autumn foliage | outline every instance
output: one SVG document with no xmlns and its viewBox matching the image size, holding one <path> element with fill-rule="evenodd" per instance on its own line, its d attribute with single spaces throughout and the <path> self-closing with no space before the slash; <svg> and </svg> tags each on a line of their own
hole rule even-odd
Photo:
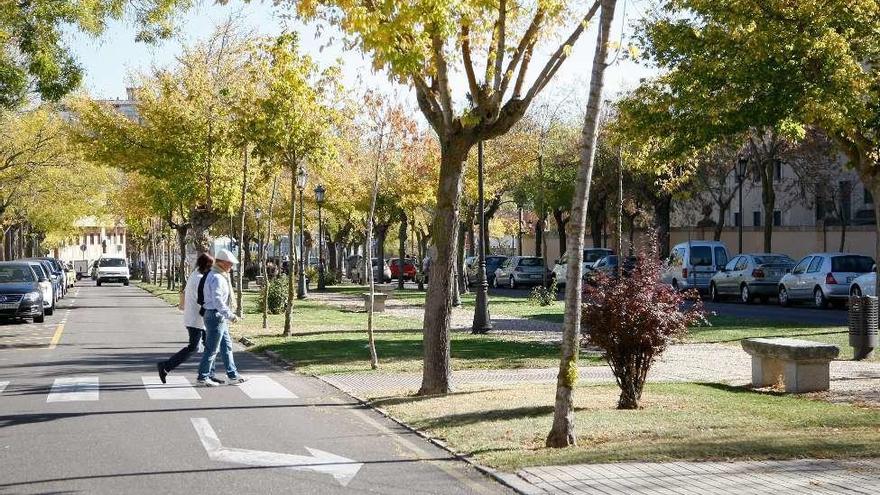
<svg viewBox="0 0 880 495">
<path fill-rule="evenodd" d="M 618 409 L 637 409 L 648 371 L 655 360 L 666 348 L 670 342 L 684 333 L 691 324 L 705 321 L 698 293 L 694 290 L 679 292 L 660 281 L 661 262 L 656 257 L 655 243 L 644 252 L 640 253 L 636 266 L 627 276 L 615 278 L 601 275 L 595 279 L 595 285 L 585 285 L 582 321 L 585 330 L 583 335 L 584 343 L 596 346 L 604 351 L 606 359 L 614 374 L 621 391 Z"/>
</svg>

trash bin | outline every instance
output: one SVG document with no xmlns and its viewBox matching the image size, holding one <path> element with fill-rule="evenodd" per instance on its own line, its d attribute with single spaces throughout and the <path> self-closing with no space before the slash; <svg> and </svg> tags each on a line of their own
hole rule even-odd
<svg viewBox="0 0 880 495">
<path fill-rule="evenodd" d="M 848 317 L 849 323 L 849 343 L 854 351 L 854 359 L 861 360 L 872 356 L 874 349 L 878 347 L 878 298 L 873 296 L 863 296 L 861 297 L 851 297 Z"/>
</svg>

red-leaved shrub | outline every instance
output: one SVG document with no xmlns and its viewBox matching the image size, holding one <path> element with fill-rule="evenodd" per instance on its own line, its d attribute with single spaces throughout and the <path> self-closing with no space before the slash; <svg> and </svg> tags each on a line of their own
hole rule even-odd
<svg viewBox="0 0 880 495">
<path fill-rule="evenodd" d="M 671 341 L 680 336 L 694 323 L 706 321 L 697 291 L 678 292 L 660 281 L 661 262 L 657 259 L 656 242 L 651 242 L 647 248 L 640 253 L 633 269 L 623 277 L 597 276 L 592 285 L 585 285 L 582 318 L 585 343 L 594 345 L 603 350 L 621 391 L 618 409 L 637 409 L 648 371 L 656 358 L 664 351 Z"/>
</svg>

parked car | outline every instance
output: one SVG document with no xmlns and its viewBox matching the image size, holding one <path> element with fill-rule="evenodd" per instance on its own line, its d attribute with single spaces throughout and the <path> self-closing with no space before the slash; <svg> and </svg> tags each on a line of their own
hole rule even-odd
<svg viewBox="0 0 880 495">
<path fill-rule="evenodd" d="M 108 257 L 102 256 L 97 262 L 96 282 L 99 287 L 104 283 L 122 283 L 124 286 L 128 286 L 130 282 L 130 274 L 126 259 L 118 257 Z"/>
<path fill-rule="evenodd" d="M 867 256 L 843 253 L 814 253 L 803 257 L 791 271 L 781 279 L 778 288 L 778 297 L 780 305 L 786 306 L 796 301 L 811 301 L 816 308 L 825 308 L 831 303 L 843 304 L 849 296 L 850 286 L 855 279 L 861 275 L 870 272 L 875 260 Z"/>
<path fill-rule="evenodd" d="M 53 303 L 63 298 L 65 294 L 65 290 L 62 272 L 56 270 L 55 266 L 48 260 L 41 258 L 31 258 L 24 261 L 32 261 L 41 265 L 48 277 L 53 287 Z"/>
<path fill-rule="evenodd" d="M 50 262 L 49 263 L 53 266 L 55 273 L 59 275 L 61 279 L 62 289 L 62 297 L 66 295 L 68 287 L 68 281 L 67 270 L 63 262 L 55 258 L 51 257 L 44 257 L 40 259 Z"/>
<path fill-rule="evenodd" d="M 415 280 L 417 272 L 415 261 L 410 258 L 404 258 L 403 275 L 404 280 L 408 280 L 410 281 Z M 399 258 L 392 258 L 389 263 L 390 267 L 391 277 L 393 279 L 400 279 L 400 269 Z"/>
<path fill-rule="evenodd" d="M 624 277 L 628 276 L 631 271 L 635 268 L 638 260 L 635 256 L 623 257 L 622 267 L 619 255 L 610 255 L 602 258 L 595 263 L 592 270 L 584 273 L 584 279 L 587 283 L 591 283 L 601 274 L 613 278 L 618 277 L 622 273 Z"/>
<path fill-rule="evenodd" d="M 876 225 L 875 215 L 875 211 L 871 208 L 867 208 L 856 211 L 852 219 L 851 224 L 855 226 L 870 225 Z"/>
<path fill-rule="evenodd" d="M 613 249 L 601 248 L 587 248 L 583 250 L 583 258 L 582 275 L 593 269 L 596 262 L 605 257 L 614 254 Z M 563 287 L 566 282 L 568 261 L 567 254 L 563 252 L 563 255 L 558 259 L 555 262 L 552 272 L 558 286 Z"/>
<path fill-rule="evenodd" d="M 531 285 L 541 285 L 545 279 L 550 280 L 552 273 L 545 273 L 546 269 L 542 258 L 538 257 L 514 256 L 506 259 L 496 270 L 492 285 L 497 288 L 504 285 L 514 289 L 520 286 Z"/>
<path fill-rule="evenodd" d="M 696 240 L 675 245 L 672 249 L 667 267 L 661 271 L 661 280 L 665 283 L 670 284 L 675 290 L 684 290 L 690 288 L 695 288 L 701 291 L 709 291 L 711 279 L 719 269 L 727 264 L 729 260 L 728 251 L 724 243 L 717 241 Z"/>
<path fill-rule="evenodd" d="M 490 255 L 486 257 L 486 278 L 489 286 L 493 286 L 495 277 L 495 272 L 504 262 L 507 258 L 506 256 L 498 255 Z M 470 285 L 477 285 L 479 280 L 479 275 L 477 272 L 479 268 L 479 263 L 475 261 L 468 269 L 467 278 Z"/>
<path fill-rule="evenodd" d="M 43 263 L 37 260 L 22 260 L 27 263 L 31 268 L 38 281 L 43 300 L 44 314 L 50 316 L 54 314 L 55 304 L 58 299 L 54 283 L 52 282 L 50 273 Z"/>
<path fill-rule="evenodd" d="M 777 295 L 779 282 L 784 275 L 791 271 L 795 264 L 794 260 L 785 254 L 762 253 L 738 255 L 732 259 L 713 276 L 710 283 L 709 291 L 712 301 L 718 301 L 725 297 L 738 296 L 740 301 L 747 304 L 752 302 L 755 298 L 759 298 L 762 303 L 766 303 L 769 297 Z"/>
<path fill-rule="evenodd" d="M 0 262 L 0 318 L 29 318 L 35 323 L 44 323 L 45 311 L 43 296 L 39 279 L 29 263 L 23 262 Z"/>
<path fill-rule="evenodd" d="M 851 296 L 861 297 L 862 296 L 876 296 L 876 266 L 871 268 L 871 272 L 862 275 L 854 279 L 850 286 L 849 292 Z"/>
<path fill-rule="evenodd" d="M 380 272 L 379 261 L 377 258 L 372 258 L 372 265 L 374 281 L 378 283 L 386 282 L 387 283 L 391 281 L 391 270 L 387 261 L 382 260 L 382 267 Z M 364 266 L 364 262 L 362 259 L 353 273 L 353 280 L 356 284 L 360 284 L 362 285 L 367 283 L 366 271 Z"/>
</svg>

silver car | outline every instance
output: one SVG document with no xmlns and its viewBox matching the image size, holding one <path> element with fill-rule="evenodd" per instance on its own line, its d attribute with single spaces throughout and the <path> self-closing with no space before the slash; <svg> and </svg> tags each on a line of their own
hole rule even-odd
<svg viewBox="0 0 880 495">
<path fill-rule="evenodd" d="M 860 276 L 853 280 L 850 286 L 850 295 L 858 297 L 863 296 L 875 296 L 876 280 L 876 275 L 875 271 L 876 267 L 874 267 L 871 272 Z"/>
<path fill-rule="evenodd" d="M 786 306 L 795 301 L 802 300 L 812 301 L 813 305 L 818 308 L 826 308 L 830 302 L 843 304 L 849 296 L 850 284 L 862 274 L 870 272 L 874 263 L 873 259 L 867 256 L 843 253 L 813 253 L 800 260 L 790 273 L 784 276 L 780 281 L 778 289 L 778 298 L 780 305 Z"/>
<path fill-rule="evenodd" d="M 777 295 L 780 280 L 794 267 L 795 261 L 787 255 L 769 253 L 740 254 L 733 258 L 711 278 L 709 290 L 711 299 L 716 302 L 726 297 L 738 296 L 739 300 L 744 303 L 751 303 L 755 298 L 759 298 L 762 303 L 766 303 L 768 298 Z"/>
<path fill-rule="evenodd" d="M 545 269 L 544 260 L 539 257 L 514 256 L 507 258 L 495 272 L 493 283 L 495 288 L 505 285 L 512 289 L 526 285 L 541 285 L 546 277 L 548 281 L 553 274 L 545 274 Z"/>
</svg>

